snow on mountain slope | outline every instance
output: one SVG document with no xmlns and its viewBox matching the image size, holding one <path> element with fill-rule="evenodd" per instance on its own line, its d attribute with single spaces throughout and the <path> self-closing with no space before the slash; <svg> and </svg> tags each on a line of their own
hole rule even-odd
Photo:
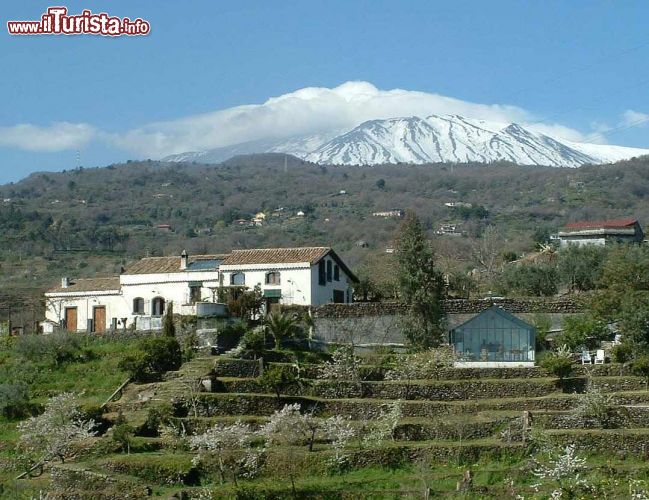
<svg viewBox="0 0 649 500">
<path fill-rule="evenodd" d="M 285 139 L 277 139 L 253 141 L 203 151 L 182 153 L 163 158 L 163 161 L 178 162 L 190 162 L 194 161 L 204 163 L 220 163 L 234 156 L 258 153 L 289 153 L 300 158 L 305 158 L 310 152 L 315 150 L 323 144 L 344 132 L 338 130 L 332 132 Z"/>
<path fill-rule="evenodd" d="M 585 163 L 593 162 L 593 158 L 545 135 L 530 131 L 516 124 L 504 125 L 469 119 L 457 116 L 430 116 L 426 118 L 399 118 L 366 122 L 351 131 L 328 142 L 306 157 L 310 162 L 339 164 L 414 163 L 437 162 L 489 162 L 503 160 L 521 164 L 528 164 L 575 167 Z"/>
<path fill-rule="evenodd" d="M 254 141 L 201 152 L 179 154 L 164 159 L 168 161 L 198 161 L 208 163 L 217 163 L 235 155 L 268 152 L 284 152 L 319 164 L 369 165 L 383 163 L 472 162 L 490 162 L 503 160 L 526 165 L 544 165 L 560 167 L 577 167 L 586 163 L 607 163 L 645 154 L 649 154 L 649 150 L 604 145 L 575 143 L 551 137 L 517 124 L 497 123 L 465 118 L 457 115 L 432 115 L 425 118 L 411 117 L 367 121 L 348 131 L 336 131 L 315 135 L 278 140 Z"/>
<path fill-rule="evenodd" d="M 620 146 L 586 143 L 578 143 L 563 141 L 566 144 L 578 151 L 598 159 L 598 163 L 609 163 L 649 154 L 649 150 L 645 149 Z"/>
</svg>

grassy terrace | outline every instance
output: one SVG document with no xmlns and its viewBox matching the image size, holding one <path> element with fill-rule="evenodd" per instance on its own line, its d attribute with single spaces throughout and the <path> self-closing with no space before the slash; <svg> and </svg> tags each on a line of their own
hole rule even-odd
<svg viewBox="0 0 649 500">
<path fill-rule="evenodd" d="M 450 371 L 438 380 L 403 382 L 375 380 L 360 383 L 315 381 L 278 398 L 268 392 L 253 375 L 250 362 L 200 356 L 156 382 L 129 385 L 119 400 L 109 404 L 103 417 L 114 420 L 121 413 L 140 435 L 132 439 L 130 454 L 124 453 L 109 435 L 92 439 L 71 462 L 52 464 L 52 473 L 21 481 L 10 480 L 19 472 L 13 451 L 17 435 L 15 421 L 0 421 L 0 476 L 2 497 L 26 498 L 45 487 L 76 494 L 83 498 L 120 498 L 125 490 L 135 498 L 149 494 L 167 496 L 174 494 L 205 495 L 208 489 L 213 498 L 283 498 L 290 497 L 351 498 L 359 496 L 374 498 L 421 498 L 426 487 L 434 495 L 474 498 L 506 498 L 518 493 L 526 498 L 546 498 L 553 485 L 533 486 L 539 482 L 532 472 L 531 457 L 538 453 L 514 435 L 524 410 L 532 412 L 534 432 L 542 433 L 545 440 L 559 448 L 572 443 L 587 461 L 581 474 L 611 499 L 628 494 L 629 480 L 649 480 L 649 466 L 644 460 L 649 453 L 649 430 L 643 406 L 649 405 L 649 394 L 640 378 L 628 376 L 622 367 L 599 368 L 592 381 L 630 416 L 618 429 L 584 429 L 568 420 L 580 398 L 573 390 L 584 391 L 583 376 L 560 383 L 538 369 L 523 377 L 505 378 L 504 374 L 459 372 L 456 380 Z M 220 484 L 218 473 L 193 465 L 191 451 L 165 438 L 147 434 L 143 429 L 153 409 L 170 412 L 169 421 L 191 433 L 202 431 L 217 423 L 231 424 L 239 420 L 257 428 L 285 404 L 296 402 L 322 419 L 332 415 L 347 416 L 355 429 L 398 398 L 402 401 L 402 415 L 394 430 L 393 438 L 371 446 L 352 438 L 347 447 L 347 467 L 338 470 L 328 465 L 333 454 L 332 444 L 319 437 L 310 453 L 305 446 L 276 446 L 267 448 L 258 477 Z M 129 344 L 107 341 L 87 346 L 93 355 L 58 366 L 27 365 L 6 352 L 0 355 L 0 367 L 5 373 L 37 367 L 30 389 L 34 401 L 39 402 L 60 391 L 80 392 L 84 406 L 99 406 L 127 376 L 118 369 L 119 359 L 129 351 Z M 187 380 L 212 379 L 214 392 L 200 392 L 196 398 L 197 417 L 187 393 Z M 473 481 L 470 493 L 455 491 L 466 470 L 472 470 Z M 288 472 L 294 478 L 295 494 Z"/>
</svg>

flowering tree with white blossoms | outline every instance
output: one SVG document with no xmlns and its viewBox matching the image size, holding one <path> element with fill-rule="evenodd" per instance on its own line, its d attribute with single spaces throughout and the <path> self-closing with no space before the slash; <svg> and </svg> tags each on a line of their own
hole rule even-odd
<svg viewBox="0 0 649 500">
<path fill-rule="evenodd" d="M 75 444 L 94 435 L 93 429 L 95 425 L 94 420 L 84 420 L 82 415 L 78 408 L 77 396 L 72 393 L 63 393 L 52 398 L 47 402 L 43 413 L 18 424 L 18 429 L 20 436 L 18 444 L 19 448 L 35 466 L 32 469 L 42 465 L 57 457 L 62 463 L 73 452 Z"/>
<path fill-rule="evenodd" d="M 209 467 L 214 459 L 220 475 L 221 483 L 225 482 L 227 473 L 229 472 L 236 486 L 238 477 L 254 477 L 258 471 L 261 451 L 252 447 L 256 434 L 249 426 L 238 421 L 231 425 L 217 424 L 212 427 L 202 434 L 191 436 L 189 440 L 190 448 L 198 452 L 192 460 L 193 464 Z"/>
<path fill-rule="evenodd" d="M 396 366 L 385 374 L 385 380 L 402 380 L 439 379 L 440 371 L 443 369 L 452 367 L 457 357 L 451 346 L 445 345 L 437 347 L 422 351 L 398 356 Z"/>
<path fill-rule="evenodd" d="M 531 472 L 542 481 L 555 482 L 559 487 L 552 492 L 552 498 L 560 498 L 563 492 L 578 489 L 588 489 L 588 485 L 585 479 L 580 478 L 580 472 L 586 468 L 586 459 L 578 456 L 576 453 L 576 448 L 574 444 L 570 444 L 565 447 L 561 453 L 557 452 L 550 452 L 546 464 L 535 460 L 536 468 Z"/>
<path fill-rule="evenodd" d="M 319 368 L 319 378 L 324 379 L 333 380 L 360 381 L 360 375 L 359 370 L 361 362 L 360 358 L 356 357 L 354 353 L 354 346 L 350 344 L 341 346 L 333 353 L 331 362 L 325 362 Z"/>
<path fill-rule="evenodd" d="M 318 434 L 323 432 L 324 428 L 322 419 L 317 418 L 311 413 L 301 413 L 301 407 L 299 403 L 285 405 L 281 410 L 277 411 L 272 415 L 267 423 L 261 427 L 260 433 L 266 440 L 270 444 L 295 445 L 307 443 L 309 451 L 313 451 L 313 446 Z"/>
<path fill-rule="evenodd" d="M 326 435 L 331 442 L 334 453 L 331 460 L 332 465 L 340 466 L 344 465 L 347 460 L 347 456 L 345 452 L 349 442 L 355 435 L 355 430 L 350 424 L 349 419 L 346 419 L 340 415 L 336 415 L 325 420 L 324 425 Z"/>
<path fill-rule="evenodd" d="M 403 405 L 401 400 L 396 400 L 389 404 L 382 406 L 380 413 L 376 419 L 367 427 L 367 431 L 362 437 L 360 445 L 377 445 L 388 439 L 393 440 L 395 431 L 402 417 L 402 409 Z"/>
<path fill-rule="evenodd" d="M 331 463 L 342 466 L 346 457 L 344 451 L 348 443 L 357 434 L 348 420 L 339 415 L 324 419 L 315 417 L 312 413 L 302 413 L 299 403 L 287 405 L 272 415 L 267 423 L 262 426 L 259 432 L 265 439 L 267 444 L 274 445 L 300 445 L 308 442 L 308 450 L 312 452 L 315 439 L 320 436 L 330 441 L 334 452 Z"/>
</svg>

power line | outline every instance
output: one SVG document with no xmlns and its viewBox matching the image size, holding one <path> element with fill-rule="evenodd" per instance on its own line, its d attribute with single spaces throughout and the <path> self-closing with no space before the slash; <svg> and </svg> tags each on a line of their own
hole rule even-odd
<svg viewBox="0 0 649 500">
<path fill-rule="evenodd" d="M 649 122 L 649 116 L 646 116 L 643 118 L 630 123 L 624 124 L 618 126 L 602 132 L 602 135 L 606 134 L 607 135 L 613 134 L 622 131 L 627 130 L 636 126 Z"/>
<path fill-rule="evenodd" d="M 610 92 L 603 96 L 596 99 L 592 100 L 588 106 L 584 105 L 577 106 L 565 108 L 561 111 L 548 115 L 541 119 L 525 123 L 534 124 L 546 123 L 557 117 L 565 114 L 572 111 L 582 109 L 588 109 L 594 103 L 600 102 L 608 98 L 612 95 L 616 95 L 622 93 L 622 91 L 626 91 L 639 87 L 643 85 L 649 84 L 649 79 L 645 79 L 630 86 L 626 86 L 621 88 L 614 92 Z"/>
<path fill-rule="evenodd" d="M 555 76 L 542 81 L 538 84 L 520 89 L 512 93 L 510 97 L 516 96 L 530 90 L 536 89 L 542 86 L 544 87 L 551 83 L 559 81 L 568 76 L 595 68 L 610 59 L 620 57 L 636 51 L 649 45 L 649 40 L 629 48 L 623 49 L 620 51 L 614 52 L 596 61 L 571 70 L 565 71 L 560 73 Z"/>
</svg>

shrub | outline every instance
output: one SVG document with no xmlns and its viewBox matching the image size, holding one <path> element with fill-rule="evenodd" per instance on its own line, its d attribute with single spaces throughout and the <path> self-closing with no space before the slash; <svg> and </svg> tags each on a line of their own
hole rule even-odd
<svg viewBox="0 0 649 500">
<path fill-rule="evenodd" d="M 195 330 L 193 330 L 186 333 L 181 337 L 182 351 L 182 356 L 184 362 L 190 361 L 194 357 L 195 353 L 199 346 L 199 338 Z"/>
<path fill-rule="evenodd" d="M 82 337 L 78 334 L 74 334 L 65 332 L 47 335 L 25 335 L 20 337 L 16 343 L 14 349 L 20 356 L 30 361 L 41 363 L 44 362 L 58 366 L 69 362 L 78 361 L 84 361 L 92 358 L 92 352 L 82 347 L 81 343 Z"/>
<path fill-rule="evenodd" d="M 122 414 L 120 414 L 113 428 L 112 436 L 112 440 L 120 446 L 122 452 L 128 453 L 129 455 L 135 432 L 134 428 L 128 424 Z"/>
<path fill-rule="evenodd" d="M 649 356 L 644 355 L 638 358 L 633 362 L 632 369 L 633 373 L 644 378 L 646 382 L 647 388 L 649 388 Z"/>
<path fill-rule="evenodd" d="M 31 406 L 29 400 L 28 386 L 23 382 L 19 382 L 14 384 L 6 383 L 0 384 L 0 415 L 6 418 L 11 419 L 23 418 L 30 414 Z"/>
<path fill-rule="evenodd" d="M 249 330 L 242 336 L 240 343 L 241 350 L 244 357 L 253 357 L 255 358 L 262 357 L 266 348 L 266 338 L 264 332 L 260 330 Z"/>
<path fill-rule="evenodd" d="M 605 323 L 594 318 L 580 315 L 581 316 L 566 317 L 563 322 L 563 332 L 556 338 L 556 342 L 567 347 L 572 350 L 582 347 L 595 348 L 599 340 L 604 340 L 609 333 Z"/>
<path fill-rule="evenodd" d="M 594 386 L 589 382 L 585 393 L 578 395 L 577 404 L 573 412 L 572 417 L 581 425 L 590 424 L 600 428 L 616 428 L 624 423 L 624 419 L 612 396 L 603 392 Z"/>
<path fill-rule="evenodd" d="M 162 406 L 157 406 L 149 408 L 145 422 L 138 430 L 138 434 L 141 435 L 151 437 L 157 437 L 159 434 L 159 430 L 162 425 L 168 423 L 173 414 L 173 408 L 169 405 Z"/>
<path fill-rule="evenodd" d="M 635 350 L 634 345 L 628 342 L 624 342 L 613 347 L 611 352 L 613 360 L 618 363 L 625 363 L 631 361 L 633 358 Z"/>
<path fill-rule="evenodd" d="M 142 339 L 135 350 L 124 358 L 119 365 L 121 369 L 128 372 L 134 379 L 139 381 L 146 380 L 149 376 L 180 368 L 182 361 L 182 355 L 181 348 L 177 340 L 173 337 L 164 336 L 162 337 L 154 337 Z"/>
<path fill-rule="evenodd" d="M 555 376 L 562 380 L 568 377 L 572 374 L 574 367 L 572 360 L 566 357 L 555 355 L 549 355 L 542 362 L 542 367 Z"/>
<path fill-rule="evenodd" d="M 218 331 L 217 343 L 219 347 L 225 350 L 231 349 L 238 345 L 242 338 L 248 332 L 248 327 L 245 321 L 241 320 L 235 320 L 237 321 L 228 322 L 222 327 Z"/>
<path fill-rule="evenodd" d="M 281 392 L 298 382 L 296 376 L 292 370 L 285 370 L 278 366 L 274 366 L 265 370 L 262 376 L 258 377 L 258 381 L 261 386 L 275 393 L 279 400 L 281 396 Z"/>
</svg>

